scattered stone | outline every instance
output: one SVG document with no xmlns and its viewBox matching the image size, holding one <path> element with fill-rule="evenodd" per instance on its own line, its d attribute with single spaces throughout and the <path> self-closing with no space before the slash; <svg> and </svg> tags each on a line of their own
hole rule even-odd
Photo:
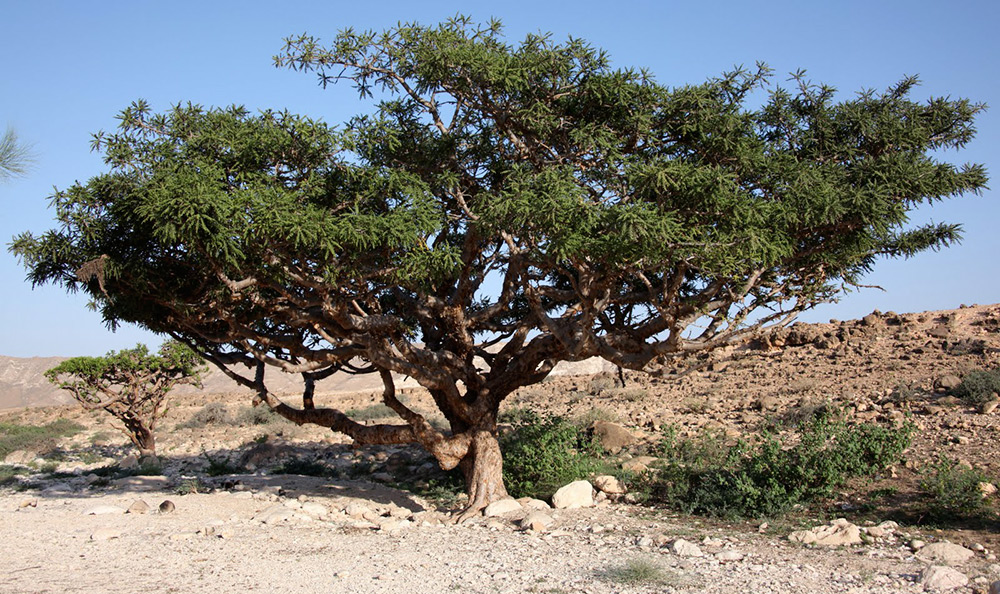
<svg viewBox="0 0 1000 594">
<path fill-rule="evenodd" d="M 808 530 L 792 532 L 788 537 L 789 541 L 822 546 L 848 546 L 862 543 L 860 528 L 845 519 L 832 520 L 828 526 L 821 526 Z"/>
<path fill-rule="evenodd" d="M 952 374 L 948 374 L 940 377 L 934 382 L 934 387 L 949 391 L 957 387 L 963 382 L 959 376 Z"/>
<path fill-rule="evenodd" d="M 542 500 L 528 497 L 523 497 L 516 500 L 525 508 L 543 511 L 551 509 L 551 506 L 546 502 Z"/>
<path fill-rule="evenodd" d="M 260 522 L 267 525 L 271 525 L 290 520 L 295 516 L 295 510 L 279 504 L 267 508 L 254 516 L 253 520 Z"/>
<path fill-rule="evenodd" d="M 106 505 L 101 505 L 91 508 L 84 512 L 84 515 L 105 515 L 122 514 L 126 513 L 126 510 L 118 506 Z"/>
<path fill-rule="evenodd" d="M 132 503 L 132 505 L 127 509 L 126 513 L 133 514 L 144 514 L 149 511 L 150 507 L 144 500 L 139 499 Z"/>
<path fill-rule="evenodd" d="M 25 499 L 21 501 L 19 505 L 19 509 L 32 508 L 37 508 L 37 498 L 32 498 L 30 499 Z"/>
<path fill-rule="evenodd" d="M 950 590 L 962 587 L 968 584 L 969 580 L 967 576 L 950 567 L 939 565 L 933 565 L 928 567 L 921 573 L 920 582 L 924 586 L 925 590 L 931 591 L 938 590 Z"/>
<path fill-rule="evenodd" d="M 675 554 L 682 557 L 702 557 L 704 554 L 697 545 L 689 541 L 682 539 L 676 539 L 669 546 L 669 550 Z"/>
<path fill-rule="evenodd" d="M 977 485 L 979 489 L 982 494 L 983 498 L 987 498 L 993 495 L 997 492 L 997 488 L 994 484 L 987 482 L 981 482 Z"/>
<path fill-rule="evenodd" d="M 613 476 L 609 475 L 602 475 L 594 478 L 593 483 L 595 488 L 604 493 L 611 495 L 618 495 L 626 493 L 627 490 L 625 486 L 620 480 Z"/>
<path fill-rule="evenodd" d="M 366 516 L 371 514 L 373 510 L 369 507 L 361 503 L 353 502 L 348 504 L 344 510 L 347 515 L 355 519 L 364 519 Z"/>
<path fill-rule="evenodd" d="M 925 547 L 928 544 L 924 541 L 919 539 L 914 539 L 909 542 L 909 546 L 912 551 L 918 551 Z"/>
<path fill-rule="evenodd" d="M 736 562 L 741 561 L 745 558 L 745 554 L 743 552 L 733 549 L 729 549 L 718 552 L 714 556 L 716 559 L 723 563 L 730 562 Z"/>
<path fill-rule="evenodd" d="M 100 528 L 90 535 L 90 539 L 97 541 L 105 541 L 121 537 L 121 532 L 111 528 Z"/>
<path fill-rule="evenodd" d="M 523 529 L 538 532 L 543 532 L 553 525 L 554 519 L 549 515 L 541 511 L 533 511 L 520 521 L 520 525 Z"/>
<path fill-rule="evenodd" d="M 634 435 L 624 427 L 618 424 L 605 421 L 597 421 L 592 425 L 593 433 L 603 448 L 612 453 L 616 453 L 625 448 L 636 443 L 636 439 Z"/>
<path fill-rule="evenodd" d="M 329 510 L 325 505 L 315 502 L 306 502 L 301 505 L 301 509 L 303 512 L 321 519 L 329 515 Z"/>
<path fill-rule="evenodd" d="M 989 414 L 993 413 L 997 409 L 1000 404 L 1000 399 L 994 398 L 982 404 L 980 408 L 980 414 Z"/>
<path fill-rule="evenodd" d="M 168 500 L 164 500 L 158 507 L 160 513 L 170 513 L 176 510 L 176 506 L 172 501 Z"/>
<path fill-rule="evenodd" d="M 638 456 L 622 463 L 622 467 L 624 470 L 636 473 L 643 473 L 649 471 L 651 465 L 659 459 L 651 456 Z"/>
<path fill-rule="evenodd" d="M 959 565 L 964 563 L 974 556 L 974 552 L 964 547 L 952 543 L 942 542 L 930 544 L 922 548 L 916 553 L 916 557 L 922 561 L 929 563 L 951 565 Z"/>
<path fill-rule="evenodd" d="M 519 502 L 511 498 L 506 498 L 492 503 L 487 506 L 484 511 L 484 515 L 487 517 L 493 517 L 502 516 L 509 513 L 521 510 L 522 506 Z"/>
<path fill-rule="evenodd" d="M 586 507 L 591 507 L 594 505 L 593 496 L 593 485 L 588 481 L 583 480 L 574 482 L 562 487 L 556 491 L 552 498 L 552 504 L 555 509 L 572 509 Z"/>
</svg>

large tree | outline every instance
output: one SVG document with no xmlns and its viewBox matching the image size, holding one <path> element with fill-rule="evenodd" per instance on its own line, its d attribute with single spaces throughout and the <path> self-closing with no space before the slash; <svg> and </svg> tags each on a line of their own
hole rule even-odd
<svg viewBox="0 0 1000 594">
<path fill-rule="evenodd" d="M 67 359 L 45 372 L 45 376 L 55 385 L 70 392 L 80 405 L 87 410 L 105 410 L 121 424 L 120 428 L 136 447 L 141 457 L 155 456 L 155 432 L 158 422 L 166 411 L 166 396 L 176 386 L 184 384 L 200 384 L 202 359 L 184 344 L 176 341 L 167 341 L 154 355 L 141 343 L 132 349 L 113 351 L 101 357 L 84 356 Z"/>
<path fill-rule="evenodd" d="M 908 213 L 919 205 L 983 189 L 987 178 L 981 165 L 956 166 L 936 159 L 939 150 L 967 144 L 980 106 L 963 99 L 910 100 L 915 78 L 839 102 L 833 89 L 796 78 L 790 91 L 773 84 L 766 68 L 738 70 L 697 85 L 668 89 L 642 70 L 612 68 L 606 55 L 578 39 L 556 44 L 548 35 L 530 35 L 514 46 L 503 39 L 498 22 L 480 26 L 461 18 L 433 27 L 405 24 L 382 33 L 343 31 L 328 46 L 309 36 L 289 39 L 277 65 L 319 73 L 322 84 L 348 80 L 362 96 L 380 98 L 375 110 L 338 128 L 288 113 L 178 106 L 160 115 L 139 102 L 123 112 L 118 132 L 95 137 L 111 171 L 57 193 L 53 200 L 61 227 L 39 236 L 24 233 L 12 244 L 36 283 L 57 283 L 89 293 L 110 323 L 131 322 L 185 341 L 290 420 L 325 425 L 362 443 L 420 443 L 446 468 L 461 467 L 471 496 L 468 514 L 505 495 L 497 436 L 498 407 L 515 389 L 541 381 L 557 363 L 599 356 L 626 369 L 643 370 L 728 344 L 783 323 L 859 281 L 880 256 L 908 256 L 956 241 L 958 225 L 907 226 Z M 313 382 L 339 369 L 381 373 L 385 403 L 403 419 L 399 424 L 367 426 L 312 403 Z M 391 373 L 409 375 L 429 391 L 452 431 L 441 432 L 396 398 Z M 265 367 L 304 375 L 302 406 L 287 405 L 266 389 Z"/>
</svg>

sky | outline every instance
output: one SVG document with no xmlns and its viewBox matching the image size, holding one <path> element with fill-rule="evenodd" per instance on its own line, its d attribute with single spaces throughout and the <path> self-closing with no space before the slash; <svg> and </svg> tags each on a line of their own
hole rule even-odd
<svg viewBox="0 0 1000 594">
<path fill-rule="evenodd" d="M 461 12 L 483 22 L 495 16 L 504 22 L 507 39 L 514 44 L 528 33 L 552 32 L 557 40 L 578 37 L 608 51 L 615 66 L 646 67 L 662 85 L 674 86 L 701 82 L 739 65 L 765 61 L 783 84 L 788 73 L 805 68 L 811 80 L 835 86 L 846 100 L 862 89 L 884 89 L 906 75 L 917 74 L 923 82 L 912 97 L 965 97 L 995 106 L 977 119 L 978 137 L 962 151 L 940 154 L 946 161 L 983 163 L 994 175 L 1000 158 L 1000 1 L 881 0 L 821 2 L 718 1 L 694 2 L 621 0 L 461 2 L 318 2 L 106 1 L 7 1 L 0 4 L 0 50 L 5 58 L 0 85 L 0 130 L 10 126 L 31 149 L 35 159 L 27 175 L 0 185 L 0 355 L 20 357 L 95 355 L 144 343 L 155 346 L 163 340 L 130 325 L 111 333 L 82 297 L 51 286 L 31 288 L 21 264 L 5 247 L 21 231 L 44 232 L 54 226 L 48 200 L 55 188 L 64 188 L 107 171 L 98 155 L 90 151 L 91 134 L 115 129 L 115 116 L 135 99 L 145 99 L 157 112 L 183 101 L 209 106 L 243 105 L 252 110 L 286 109 L 334 124 L 371 109 L 347 84 L 321 89 L 313 75 L 275 69 L 272 59 L 288 36 L 306 33 L 328 40 L 343 28 L 384 30 L 402 21 L 433 25 Z M 979 196 L 963 196 L 915 212 L 913 222 L 959 222 L 965 227 L 963 244 L 906 260 L 880 261 L 865 283 L 883 288 L 857 291 L 800 317 L 807 322 L 858 318 L 874 310 L 909 312 L 1000 302 L 1000 230 L 1000 208 L 992 189 Z"/>
</svg>

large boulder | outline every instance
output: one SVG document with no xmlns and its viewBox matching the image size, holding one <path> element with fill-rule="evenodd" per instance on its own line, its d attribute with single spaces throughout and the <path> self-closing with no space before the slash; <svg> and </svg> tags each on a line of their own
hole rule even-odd
<svg viewBox="0 0 1000 594">
<path fill-rule="evenodd" d="M 954 565 L 960 565 L 966 562 L 973 557 L 975 553 L 971 550 L 956 544 L 944 542 L 939 542 L 925 546 L 918 551 L 915 556 L 922 561 L 935 564 Z"/>
<path fill-rule="evenodd" d="M 847 546 L 862 543 L 860 528 L 845 519 L 832 520 L 828 526 L 821 526 L 808 530 L 792 532 L 788 537 L 789 541 L 820 546 Z"/>
<path fill-rule="evenodd" d="M 594 505 L 593 494 L 593 486 L 589 481 L 581 480 L 569 484 L 556 491 L 552 498 L 553 507 L 557 509 L 572 509 L 586 507 L 591 507 Z"/>
<path fill-rule="evenodd" d="M 623 426 L 616 423 L 605 421 L 597 421 L 592 425 L 593 434 L 603 448 L 612 453 L 616 453 L 625 448 L 634 444 L 637 440 L 635 436 Z"/>
</svg>

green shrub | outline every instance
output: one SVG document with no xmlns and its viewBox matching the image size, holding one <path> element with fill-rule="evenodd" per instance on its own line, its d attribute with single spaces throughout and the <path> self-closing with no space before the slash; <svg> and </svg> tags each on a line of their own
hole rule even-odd
<svg viewBox="0 0 1000 594">
<path fill-rule="evenodd" d="M 600 457 L 600 448 L 588 437 L 583 429 L 560 417 L 542 417 L 526 411 L 515 424 L 513 430 L 501 436 L 500 443 L 504 454 L 503 473 L 508 492 L 515 497 L 528 496 L 546 500 L 560 487 L 570 482 L 584 478 L 605 468 L 606 464 Z"/>
<path fill-rule="evenodd" d="M 177 425 L 177 429 L 191 428 L 195 429 L 204 427 L 208 425 L 214 425 L 233 424 L 233 419 L 226 405 L 220 402 L 209 402 L 194 414 L 189 420 Z"/>
<path fill-rule="evenodd" d="M 0 487 L 3 487 L 16 484 L 18 482 L 16 477 L 29 474 L 30 471 L 26 467 L 12 465 L 0 464 Z"/>
<path fill-rule="evenodd" d="M 987 482 L 987 477 L 979 471 L 960 464 L 942 455 L 937 462 L 924 471 L 919 487 L 928 498 L 927 508 L 929 519 L 937 521 L 949 521 L 978 518 L 984 515 L 989 507 L 980 488 L 980 483 Z"/>
<path fill-rule="evenodd" d="M 644 559 L 631 559 L 623 565 L 612 567 L 599 573 L 599 577 L 609 582 L 631 586 L 664 584 L 669 581 L 674 581 L 670 577 L 658 563 Z"/>
<path fill-rule="evenodd" d="M 747 518 L 774 516 L 795 506 L 829 496 L 850 478 L 872 475 L 897 461 L 909 443 L 913 427 L 891 428 L 868 424 L 849 426 L 828 416 L 819 416 L 800 426 L 791 446 L 773 434 L 765 433 L 755 444 L 740 440 L 734 445 L 726 445 L 723 434 L 709 431 L 692 440 L 678 440 L 675 431 L 668 430 L 659 449 L 663 462 L 638 490 L 648 492 L 649 502 L 662 503 L 688 513 Z"/>
<path fill-rule="evenodd" d="M 384 404 L 375 404 L 359 409 L 350 409 L 344 412 L 347 416 L 356 421 L 363 421 L 381 419 L 395 417 L 396 413 L 391 408 Z"/>
<path fill-rule="evenodd" d="M 257 406 L 244 406 L 239 409 L 234 416 L 232 423 L 241 426 L 267 425 L 277 423 L 287 422 L 288 421 L 265 405 Z"/>
<path fill-rule="evenodd" d="M 11 423 L 0 423 L 0 459 L 4 458 L 12 452 L 19 450 L 28 450 L 40 452 L 53 449 L 59 439 L 77 434 L 84 429 L 80 424 L 64 419 L 59 419 L 50 423 L 41 426 L 23 425 Z"/>
<path fill-rule="evenodd" d="M 981 405 L 991 400 L 995 393 L 1000 393 L 1000 369 L 996 370 L 981 370 L 971 372 L 964 376 L 960 385 L 953 389 L 953 394 L 971 405 Z"/>
</svg>

